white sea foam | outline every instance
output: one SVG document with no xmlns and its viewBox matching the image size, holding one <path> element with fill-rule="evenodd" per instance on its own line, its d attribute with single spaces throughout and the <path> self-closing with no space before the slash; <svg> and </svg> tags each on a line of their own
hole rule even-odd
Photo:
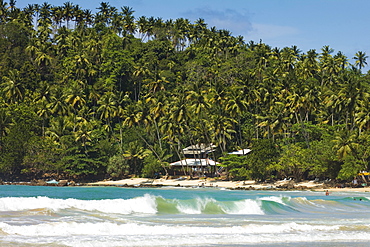
<svg viewBox="0 0 370 247">
<path fill-rule="evenodd" d="M 250 199 L 244 199 L 246 200 L 237 201 L 233 202 L 233 203 L 232 207 L 226 208 L 225 211 L 226 213 L 231 214 L 247 214 L 251 215 L 252 214 L 257 215 L 261 215 L 265 214 L 261 208 L 261 202 L 259 201 L 254 200 Z"/>
<path fill-rule="evenodd" d="M 292 223 L 276 224 L 271 224 L 267 225 L 263 224 L 250 224 L 241 226 L 225 227 L 215 227 L 209 226 L 205 227 L 193 226 L 183 226 L 182 224 L 174 225 L 147 225 L 135 223 L 130 223 L 120 224 L 108 222 L 99 222 L 95 223 L 89 222 L 85 223 L 71 222 L 53 222 L 30 225 L 12 225 L 0 222 L 0 228 L 4 233 L 23 236 L 56 236 L 89 235 L 98 235 L 102 236 L 109 235 L 165 235 L 200 234 L 198 233 L 207 234 L 266 234 L 289 233 L 301 232 L 324 231 L 331 231 L 338 230 L 340 226 L 313 225 Z"/>
<path fill-rule="evenodd" d="M 115 238 L 104 237 L 106 238 L 82 239 L 78 238 L 57 240 L 59 244 L 63 244 L 67 246 L 94 247 L 107 246 L 107 242 L 109 246 L 151 246 L 208 246 L 241 246 L 259 244 L 268 244 L 268 246 L 273 246 L 274 244 L 291 243 L 305 243 L 301 246 L 321 246 L 320 243 L 331 243 L 331 246 L 336 246 L 336 243 L 346 242 L 355 239 L 358 244 L 360 240 L 365 244 L 356 246 L 368 246 L 364 243 L 368 242 L 370 234 L 355 234 L 350 237 L 334 233 L 328 234 L 311 233 L 305 234 L 300 233 L 292 234 L 288 234 L 276 236 L 273 234 L 267 234 L 263 236 L 258 235 L 240 234 L 204 234 L 200 231 L 199 233 L 190 235 L 183 234 L 179 235 L 160 235 L 150 238 L 148 238 L 142 235 L 130 236 L 122 236 Z M 337 246 L 349 246 L 351 242 L 347 245 L 341 244 Z M 330 246 L 326 244 L 325 246 Z"/>
<path fill-rule="evenodd" d="M 269 201 L 277 202 L 277 203 L 281 204 L 286 205 L 283 200 L 283 197 L 281 196 L 277 197 L 279 196 L 269 196 L 267 197 L 261 197 L 260 200 Z M 290 199 L 292 198 L 288 197 L 290 201 Z"/>
<path fill-rule="evenodd" d="M 268 224 L 255 222 L 231 226 L 206 224 L 199 224 L 195 221 L 189 224 L 183 224 L 181 219 L 173 219 L 171 224 L 152 221 L 146 223 L 130 221 L 121 222 L 113 221 L 97 221 L 89 218 L 85 223 L 70 216 L 68 221 L 64 220 L 27 224 L 10 223 L 0 222 L 0 232 L 5 233 L 0 239 L 0 246 L 6 246 L 5 241 L 11 242 L 28 243 L 43 244 L 56 243 L 67 246 L 108 246 L 127 246 L 176 246 L 191 245 L 196 246 L 203 245 L 241 245 L 257 243 L 272 243 L 297 242 L 307 243 L 317 241 L 349 241 L 365 241 L 370 239 L 370 233 L 365 229 L 350 228 L 347 223 L 337 224 L 333 222 L 329 223 L 315 224 L 290 222 L 286 223 L 272 222 Z"/>
<path fill-rule="evenodd" d="M 119 224 L 110 222 L 88 223 L 66 222 L 54 222 L 34 225 L 12 225 L 4 223 L 0 223 L 0 230 L 7 234 L 5 238 L 12 242 L 45 243 L 56 243 L 68 246 L 108 246 L 174 246 L 193 245 L 191 246 L 218 245 L 227 246 L 233 244 L 273 243 L 296 242 L 331 241 L 344 241 L 351 240 L 362 241 L 370 239 L 370 233 L 348 232 L 344 232 L 340 230 L 341 226 L 337 225 L 332 226 L 326 225 L 316 225 L 292 223 L 262 224 L 249 224 L 245 225 L 228 227 L 206 226 L 194 226 L 179 224 L 173 224 L 169 225 L 157 224 L 153 225 L 134 223 Z"/>
<path fill-rule="evenodd" d="M 17 211 L 39 209 L 46 208 L 55 211 L 72 208 L 81 210 L 94 211 L 98 211 L 106 213 L 131 214 L 136 213 L 155 214 L 157 211 L 155 197 L 147 194 L 143 196 L 125 200 L 123 199 L 94 200 L 61 199 L 56 199 L 45 197 L 12 197 L 0 198 L 0 211 Z"/>
</svg>

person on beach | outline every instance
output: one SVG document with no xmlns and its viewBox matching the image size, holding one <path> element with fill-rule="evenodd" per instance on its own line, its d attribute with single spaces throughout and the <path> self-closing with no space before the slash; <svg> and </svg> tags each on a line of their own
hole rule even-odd
<svg viewBox="0 0 370 247">
<path fill-rule="evenodd" d="M 356 187 L 358 186 L 358 182 L 356 177 L 355 177 L 352 182 L 353 186 Z"/>
</svg>

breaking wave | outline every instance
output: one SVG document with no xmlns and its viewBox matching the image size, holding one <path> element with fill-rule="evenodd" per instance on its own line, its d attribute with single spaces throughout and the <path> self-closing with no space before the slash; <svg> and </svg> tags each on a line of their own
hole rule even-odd
<svg viewBox="0 0 370 247">
<path fill-rule="evenodd" d="M 354 210 L 352 201 L 357 198 L 345 198 L 340 201 L 328 200 L 308 200 L 304 197 L 299 197 L 295 198 L 274 196 L 262 197 L 254 199 L 246 199 L 230 201 L 223 201 L 207 197 L 203 198 L 199 197 L 190 199 L 166 199 L 161 196 L 157 196 L 146 194 L 142 196 L 128 199 L 81 200 L 72 198 L 64 199 L 58 199 L 41 196 L 35 197 L 8 197 L 0 198 L 0 211 L 24 211 L 45 210 L 53 212 L 70 209 L 77 210 L 128 215 L 133 214 L 230 214 L 253 215 L 276 214 L 282 214 L 296 212 L 302 212 L 307 213 L 320 211 L 324 212 L 330 209 L 330 211 L 337 210 L 337 211 L 346 210 L 350 207 Z M 359 198 L 364 201 L 368 201 L 368 198 Z M 347 202 L 351 202 L 350 206 Z"/>
</svg>

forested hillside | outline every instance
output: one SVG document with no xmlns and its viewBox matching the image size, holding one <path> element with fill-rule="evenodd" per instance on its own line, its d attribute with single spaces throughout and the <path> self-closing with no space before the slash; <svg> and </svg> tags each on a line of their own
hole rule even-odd
<svg viewBox="0 0 370 247">
<path fill-rule="evenodd" d="M 326 45 L 320 50 L 301 51 L 298 47 L 273 48 L 262 42 L 248 41 L 248 37 L 233 37 L 229 31 L 208 26 L 202 18 L 194 21 L 181 18 L 172 20 L 136 15 L 131 7 L 116 7 L 102 2 L 94 13 L 68 2 L 61 6 L 52 6 L 48 3 L 28 5 L 25 9 L 18 9 L 13 2 L 0 2 L 0 178 L 4 180 L 30 179 L 54 176 L 77 179 L 100 179 L 108 177 L 119 178 L 130 175 L 151 177 L 156 173 L 166 174 L 169 163 L 183 158 L 182 149 L 190 145 L 204 143 L 217 145 L 217 152 L 212 156 L 226 167 L 230 179 L 271 179 L 292 176 L 297 179 L 312 177 L 339 179 L 350 179 L 359 171 L 368 169 L 370 154 L 370 110 L 369 106 L 370 76 L 362 72 L 367 57 L 365 53 L 343 54 Z M 242 148 L 251 148 L 252 152 L 243 158 L 225 153 Z"/>
</svg>

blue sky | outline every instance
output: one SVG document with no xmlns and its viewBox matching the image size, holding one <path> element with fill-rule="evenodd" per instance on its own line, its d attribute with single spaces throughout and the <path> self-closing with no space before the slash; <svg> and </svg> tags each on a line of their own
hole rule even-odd
<svg viewBox="0 0 370 247">
<path fill-rule="evenodd" d="M 297 45 L 302 52 L 306 52 L 310 49 L 315 49 L 319 52 L 322 47 L 328 44 L 335 52 L 342 51 L 350 60 L 357 51 L 363 51 L 370 57 L 370 0 L 227 0 L 113 0 L 109 1 L 77 0 L 69 1 L 74 4 L 78 4 L 83 9 L 89 9 L 94 12 L 101 2 L 106 2 L 119 9 L 123 6 L 133 7 L 135 17 L 146 16 L 160 17 L 164 19 L 188 18 L 192 22 L 202 17 L 210 27 L 215 26 L 219 29 L 227 29 L 235 36 L 242 35 L 246 42 L 252 40 L 257 42 L 261 39 L 265 43 L 273 47 L 283 47 Z M 68 0 L 55 0 L 18 0 L 15 5 L 21 9 L 30 3 L 40 4 L 47 2 L 52 5 L 60 6 Z"/>
</svg>

